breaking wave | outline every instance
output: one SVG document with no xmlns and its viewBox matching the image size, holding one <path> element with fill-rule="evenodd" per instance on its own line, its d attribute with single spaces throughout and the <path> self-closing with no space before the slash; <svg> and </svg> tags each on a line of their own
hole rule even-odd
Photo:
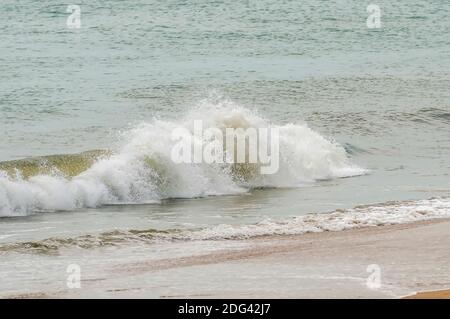
<svg viewBox="0 0 450 319">
<path fill-rule="evenodd" d="M 354 176 L 364 174 L 365 170 L 351 163 L 344 148 L 338 144 L 328 140 L 305 125 L 295 124 L 277 125 L 263 118 L 254 112 L 228 101 L 213 104 L 205 100 L 180 120 L 164 120 L 158 119 L 139 125 L 125 134 L 125 141 L 118 151 L 96 151 L 75 155 L 66 155 L 0 163 L 0 216 L 16 216 L 45 211 L 64 211 L 95 207 L 107 204 L 123 204 L 156 203 L 165 198 L 191 198 L 215 195 L 236 194 L 246 192 L 255 187 L 296 187 L 318 180 Z M 253 166 L 245 164 L 176 164 L 171 159 L 171 153 L 174 143 L 172 136 L 173 130 L 180 127 L 186 128 L 188 133 L 193 135 L 193 123 L 197 120 L 203 120 L 203 127 L 234 128 L 279 128 L 280 166 L 277 173 L 270 175 L 256 174 Z"/>
</svg>

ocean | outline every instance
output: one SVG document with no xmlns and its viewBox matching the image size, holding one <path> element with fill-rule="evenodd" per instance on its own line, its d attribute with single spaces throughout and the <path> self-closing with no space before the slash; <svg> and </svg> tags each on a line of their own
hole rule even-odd
<svg viewBox="0 0 450 319">
<path fill-rule="evenodd" d="M 382 12 L 380 28 L 367 28 L 367 4 L 354 0 L 318 1 L 271 1 L 267 0 L 227 1 L 196 0 L 143 1 L 79 1 L 81 28 L 68 28 L 67 2 L 3 0 L 0 13 L 0 243 L 0 296 L 43 288 L 52 280 L 53 287 L 64 287 L 67 263 L 75 263 L 96 270 L 106 266 L 109 256 L 123 251 L 122 260 L 130 260 L 144 253 L 156 259 L 245 245 L 245 239 L 261 236 L 297 234 L 411 222 L 450 216 L 450 6 L 448 0 L 376 1 Z M 215 127 L 273 127 L 280 131 L 280 169 L 276 174 L 263 176 L 250 171 L 208 164 L 175 164 L 171 159 L 172 131 L 179 126 L 189 130 L 196 119 Z"/>
</svg>

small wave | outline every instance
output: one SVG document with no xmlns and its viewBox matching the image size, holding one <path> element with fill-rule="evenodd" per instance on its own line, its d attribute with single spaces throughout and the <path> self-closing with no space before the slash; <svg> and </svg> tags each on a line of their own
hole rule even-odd
<svg viewBox="0 0 450 319">
<path fill-rule="evenodd" d="M 6 252 L 11 251 L 27 253 L 57 254 L 60 249 L 74 247 L 86 249 L 108 246 L 118 246 L 133 243 L 148 244 L 166 242 L 216 240 L 241 240 L 265 236 L 282 235 L 300 235 L 308 233 L 316 233 L 328 231 L 341 231 L 351 229 L 408 223 L 441 218 L 450 218 L 450 200 L 443 198 L 433 198 L 427 200 L 394 202 L 372 205 L 366 205 L 344 210 L 338 210 L 328 213 L 315 213 L 278 221 L 267 219 L 255 224 L 234 226 L 225 224 L 207 228 L 190 230 L 172 229 L 162 231 L 153 229 L 135 230 L 116 230 L 95 235 L 86 235 L 73 238 L 51 238 L 39 241 L 13 243 L 0 245 L 0 251 Z"/>
<path fill-rule="evenodd" d="M 203 101 L 186 116 L 178 121 L 156 120 L 139 125 L 126 134 L 126 141 L 121 149 L 115 152 L 93 152 L 69 156 L 58 156 L 4 163 L 0 163 L 0 216 L 23 216 L 34 212 L 63 211 L 97 207 L 108 204 L 135 203 L 150 203 L 167 198 L 191 198 L 218 195 L 243 193 L 257 187 L 296 187 L 308 182 L 319 180 L 360 175 L 367 171 L 351 163 L 344 148 L 338 144 L 326 139 L 305 125 L 292 124 L 276 125 L 247 109 L 228 101 L 216 102 Z M 173 130 L 180 127 L 186 128 L 187 134 L 193 135 L 193 121 L 202 120 L 204 127 L 231 128 L 268 128 L 275 127 L 279 129 L 280 157 L 280 168 L 277 173 L 270 175 L 260 175 L 253 165 L 243 164 L 176 164 L 171 159 L 171 153 L 174 143 L 172 136 Z"/>
<path fill-rule="evenodd" d="M 338 210 L 330 213 L 314 214 L 310 214 L 283 221 L 275 221 L 268 219 L 254 225 L 242 226 L 237 226 L 223 225 L 193 233 L 192 239 L 242 239 L 260 236 L 275 235 L 297 235 L 314 232 L 335 231 L 339 231 L 357 228 L 379 226 L 408 223 L 433 219 L 450 217 L 450 199 L 434 198 L 428 200 L 397 202 L 390 202 L 382 204 L 372 205 L 358 206 L 352 209 Z"/>
<path fill-rule="evenodd" d="M 450 112 L 447 110 L 442 109 L 438 108 L 425 108 L 420 110 L 417 112 L 424 115 L 435 120 L 437 120 L 441 121 L 445 123 L 450 123 Z"/>
</svg>

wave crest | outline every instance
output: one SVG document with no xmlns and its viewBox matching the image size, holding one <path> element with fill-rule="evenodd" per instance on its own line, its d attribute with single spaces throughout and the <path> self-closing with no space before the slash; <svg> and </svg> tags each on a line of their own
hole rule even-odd
<svg viewBox="0 0 450 319">
<path fill-rule="evenodd" d="M 20 162 L 0 165 L 0 216 L 17 216 L 39 211 L 70 210 L 93 207 L 115 203 L 153 203 L 166 198 L 190 198 L 214 195 L 237 194 L 256 187 L 294 187 L 318 180 L 359 175 L 367 172 L 351 163 L 343 147 L 326 139 L 305 125 L 294 124 L 276 125 L 253 112 L 228 101 L 213 103 L 205 101 L 178 121 L 156 120 L 139 125 L 127 133 L 123 147 L 118 152 L 103 152 L 101 156 L 96 157 L 92 164 L 85 159 L 79 164 L 74 158 L 64 156 L 71 166 L 77 168 L 72 175 L 64 169 L 64 165 L 51 165 L 43 171 L 37 164 L 26 171 Z M 175 128 L 182 127 L 192 134 L 194 120 L 202 120 L 205 127 L 232 128 L 266 128 L 277 127 L 280 133 L 280 169 L 275 175 L 259 175 L 251 165 L 221 164 L 176 164 L 171 159 L 171 152 L 174 142 L 170 135 Z M 58 157 L 53 161 L 58 163 Z"/>
</svg>

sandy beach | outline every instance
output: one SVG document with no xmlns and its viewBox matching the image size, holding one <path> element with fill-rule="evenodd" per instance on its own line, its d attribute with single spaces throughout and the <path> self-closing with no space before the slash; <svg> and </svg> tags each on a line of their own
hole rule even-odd
<svg viewBox="0 0 450 319">
<path fill-rule="evenodd" d="M 439 291 L 434 291 L 420 292 L 410 296 L 405 297 L 405 299 L 450 299 L 450 290 L 437 290 Z"/>
<path fill-rule="evenodd" d="M 235 249 L 222 249 L 205 254 L 178 258 L 148 259 L 144 257 L 129 263 L 110 264 L 100 275 L 92 273 L 82 279 L 82 289 L 46 291 L 36 291 L 30 294 L 19 294 L 4 296 L 15 298 L 40 297 L 72 298 L 76 297 L 89 298 L 96 297 L 129 298 L 320 298 L 401 298 L 407 296 L 414 298 L 448 298 L 450 283 L 450 255 L 448 251 L 450 220 L 443 219 L 408 224 L 374 227 L 335 232 L 316 233 L 296 236 L 269 236 L 241 241 L 244 245 Z M 379 286 L 373 282 L 374 269 L 379 271 Z M 434 293 L 429 292 L 410 296 L 421 291 L 438 291 Z"/>
</svg>

